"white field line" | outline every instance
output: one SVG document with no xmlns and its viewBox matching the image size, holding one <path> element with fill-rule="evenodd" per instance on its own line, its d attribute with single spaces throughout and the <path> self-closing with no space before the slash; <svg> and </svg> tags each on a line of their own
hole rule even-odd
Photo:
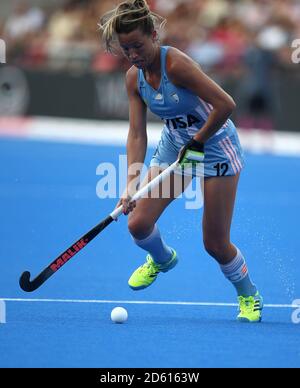
<svg viewBox="0 0 300 388">
<path fill-rule="evenodd" d="M 199 302 L 177 301 L 150 301 L 128 300 L 103 300 L 69 299 L 56 299 L 18 298 L 1 298 L 1 300 L 8 302 L 26 302 L 55 303 L 84 303 L 107 304 L 130 304 L 153 305 L 161 305 L 194 306 L 198 306 L 221 307 L 235 307 L 238 305 L 235 303 L 207 302 Z M 271 308 L 299 308 L 299 305 L 287 304 L 265 304 L 264 307 Z"/>
</svg>

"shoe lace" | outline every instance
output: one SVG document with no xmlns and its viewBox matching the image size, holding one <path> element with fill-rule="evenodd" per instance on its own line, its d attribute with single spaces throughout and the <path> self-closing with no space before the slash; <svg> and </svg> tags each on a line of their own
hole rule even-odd
<svg viewBox="0 0 300 388">
<path fill-rule="evenodd" d="M 154 263 L 153 259 L 149 256 L 147 256 L 146 261 L 146 263 L 145 263 L 140 267 L 139 272 L 144 272 L 144 270 L 147 270 L 148 274 L 151 275 L 155 275 L 159 273 L 159 269 L 157 265 Z"/>
<path fill-rule="evenodd" d="M 240 296 L 238 297 L 239 303 L 239 307 L 241 312 L 254 312 L 258 310 L 261 310 L 262 308 L 260 301 L 260 299 L 255 297 L 256 296 L 252 296 L 246 297 Z"/>
<path fill-rule="evenodd" d="M 248 312 L 255 311 L 256 301 L 253 296 L 246 297 L 240 296 L 238 297 L 239 301 L 239 307 L 241 312 Z M 259 306 L 259 301 L 257 301 L 258 303 Z"/>
</svg>

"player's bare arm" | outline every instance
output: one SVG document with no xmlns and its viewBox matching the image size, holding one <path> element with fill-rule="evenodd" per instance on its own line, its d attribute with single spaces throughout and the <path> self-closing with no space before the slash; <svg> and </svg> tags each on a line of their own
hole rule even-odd
<svg viewBox="0 0 300 388">
<path fill-rule="evenodd" d="M 212 105 L 213 109 L 206 123 L 194 137 L 199 142 L 203 143 L 209 139 L 216 131 L 221 128 L 235 108 L 235 103 L 232 98 L 219 86 L 203 72 L 198 64 L 194 62 L 191 58 L 175 48 L 170 48 L 167 58 L 167 70 L 169 79 L 177 86 L 188 89 L 198 96 L 206 102 Z"/>
<path fill-rule="evenodd" d="M 147 146 L 146 118 L 146 114 L 147 108 L 145 104 L 142 100 L 138 92 L 137 87 L 137 70 L 133 65 L 128 71 L 126 75 L 126 86 L 129 104 L 129 129 L 127 143 L 127 147 L 128 167 L 134 163 L 142 163 L 144 162 Z M 130 175 L 128 178 L 130 179 Z"/>
<path fill-rule="evenodd" d="M 122 204 L 124 208 L 124 214 L 128 214 L 137 204 L 128 200 L 134 194 L 138 178 L 139 180 L 140 170 L 136 167 L 143 164 L 145 157 L 147 146 L 146 117 L 146 113 L 147 109 L 138 92 L 137 87 L 137 69 L 133 66 L 126 72 L 126 86 L 129 104 L 129 129 L 127 141 L 127 163 L 128 167 L 127 182 L 127 186 L 118 205 Z"/>
</svg>

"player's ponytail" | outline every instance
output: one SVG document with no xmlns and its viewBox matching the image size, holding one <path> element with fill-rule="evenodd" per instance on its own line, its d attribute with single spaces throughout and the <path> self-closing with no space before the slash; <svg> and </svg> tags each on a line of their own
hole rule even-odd
<svg viewBox="0 0 300 388">
<path fill-rule="evenodd" d="M 118 5 L 116 8 L 103 15 L 100 21 L 99 26 L 102 31 L 102 38 L 105 44 L 106 50 L 110 52 L 113 52 L 117 34 L 124 33 L 129 33 L 139 28 L 144 34 L 149 35 L 153 32 L 157 24 L 161 27 L 166 23 L 165 19 L 150 10 L 146 0 L 128 0 Z"/>
</svg>

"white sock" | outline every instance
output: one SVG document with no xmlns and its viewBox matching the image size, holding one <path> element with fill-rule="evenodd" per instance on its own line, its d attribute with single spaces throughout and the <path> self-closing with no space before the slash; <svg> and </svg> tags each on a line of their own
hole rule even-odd
<svg viewBox="0 0 300 388">
<path fill-rule="evenodd" d="M 149 236 L 141 240 L 137 239 L 133 237 L 134 242 L 141 248 L 149 253 L 153 259 L 157 263 L 164 263 L 168 262 L 171 258 L 173 253 L 171 248 L 166 245 L 162 238 L 159 229 L 155 223 L 154 229 Z"/>
<path fill-rule="evenodd" d="M 244 258 L 242 254 L 237 247 L 237 253 L 231 262 L 225 265 L 220 265 L 222 271 L 225 276 L 233 285 L 236 288 L 238 295 L 246 296 L 250 296 L 250 295 L 254 296 L 256 294 L 257 290 L 256 286 L 252 282 L 248 273 L 248 269 Z"/>
</svg>

